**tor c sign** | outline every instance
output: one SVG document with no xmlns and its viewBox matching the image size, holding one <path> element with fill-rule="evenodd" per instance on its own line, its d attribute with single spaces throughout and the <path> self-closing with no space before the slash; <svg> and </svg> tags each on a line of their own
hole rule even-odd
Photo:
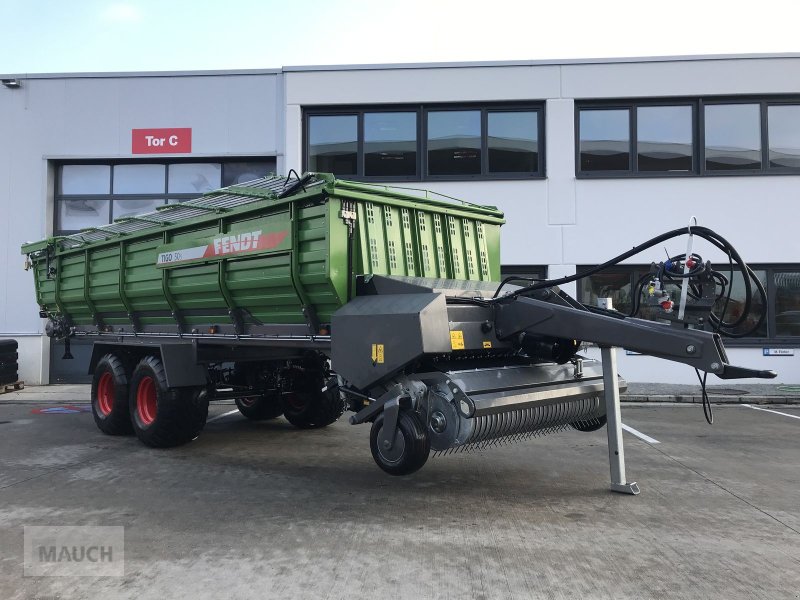
<svg viewBox="0 0 800 600">
<path fill-rule="evenodd" d="M 192 139 L 192 128 L 159 128 L 157 129 L 132 129 L 132 154 L 162 154 L 191 153 Z"/>
</svg>

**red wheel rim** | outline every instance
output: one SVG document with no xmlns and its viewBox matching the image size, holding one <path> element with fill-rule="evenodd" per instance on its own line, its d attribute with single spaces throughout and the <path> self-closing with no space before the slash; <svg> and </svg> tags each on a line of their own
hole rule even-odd
<svg viewBox="0 0 800 600">
<path fill-rule="evenodd" d="M 97 398 L 98 410 L 103 416 L 107 416 L 111 414 L 113 408 L 114 398 L 114 386 L 113 377 L 110 373 L 106 372 L 101 375 L 97 388 Z"/>
<path fill-rule="evenodd" d="M 140 422 L 144 425 L 149 425 L 156 419 L 157 405 L 157 400 L 155 382 L 151 377 L 147 376 L 141 379 L 138 386 L 136 400 L 137 412 Z"/>
<path fill-rule="evenodd" d="M 297 411 L 301 411 L 305 409 L 307 404 L 307 400 L 302 393 L 290 392 L 292 393 L 287 394 L 287 403 L 293 410 Z"/>
</svg>

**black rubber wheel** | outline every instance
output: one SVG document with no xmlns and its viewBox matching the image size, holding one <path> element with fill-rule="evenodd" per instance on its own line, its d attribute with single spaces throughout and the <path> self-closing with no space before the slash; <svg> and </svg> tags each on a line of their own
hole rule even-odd
<svg viewBox="0 0 800 600">
<path fill-rule="evenodd" d="M 19 380 L 18 373 L 14 372 L 10 372 L 6 374 L 0 374 L 0 384 L 10 384 L 15 383 Z"/>
<path fill-rule="evenodd" d="M 0 373 L 5 373 L 16 372 L 18 368 L 18 364 L 14 361 L 7 362 L 0 362 Z"/>
<path fill-rule="evenodd" d="M 270 392 L 259 396 L 255 396 L 243 398 L 237 398 L 235 402 L 238 409 L 242 415 L 251 420 L 258 421 L 273 419 L 279 417 L 283 412 L 283 408 L 279 392 Z"/>
<path fill-rule="evenodd" d="M 392 450 L 381 449 L 378 439 L 383 426 L 384 414 L 379 415 L 373 423 L 370 434 L 370 446 L 373 457 L 376 463 L 381 469 L 390 474 L 400 476 L 414 473 L 424 465 L 428 458 L 430 451 L 430 440 L 427 434 L 426 428 L 422 420 L 415 412 L 404 411 L 399 414 L 397 430 Z"/>
<path fill-rule="evenodd" d="M 323 385 L 321 376 L 318 381 L 315 377 L 305 382 L 295 390 L 283 394 L 282 399 L 283 415 L 293 426 L 303 429 L 324 427 L 333 423 L 342 415 L 345 409 L 345 404 L 338 388 L 329 389 L 324 392 L 320 391 Z"/>
<path fill-rule="evenodd" d="M 122 360 L 114 354 L 106 354 L 98 362 L 93 374 L 91 389 L 91 404 L 93 417 L 98 428 L 104 433 L 110 435 L 125 435 L 133 432 L 130 416 L 128 398 L 128 377 Z"/>
<path fill-rule="evenodd" d="M 0 342 L 0 353 L 17 352 L 18 344 L 16 340 L 8 339 L 2 339 Z"/>
<path fill-rule="evenodd" d="M 570 424 L 574 429 L 583 432 L 592 432 L 601 429 L 607 423 L 606 415 L 602 415 L 602 416 L 594 419 L 583 421 L 577 421 Z"/>
<path fill-rule="evenodd" d="M 129 407 L 133 429 L 140 441 L 149 446 L 161 448 L 182 445 L 196 438 L 205 425 L 208 413 L 208 400 L 204 387 L 174 388 L 167 387 L 165 371 L 161 359 L 154 356 L 146 356 L 138 363 L 131 378 L 129 394 Z"/>
</svg>

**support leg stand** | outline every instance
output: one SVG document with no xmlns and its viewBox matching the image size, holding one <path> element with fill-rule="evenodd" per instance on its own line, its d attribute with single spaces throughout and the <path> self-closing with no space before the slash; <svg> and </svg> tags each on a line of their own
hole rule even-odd
<svg viewBox="0 0 800 600">
<path fill-rule="evenodd" d="M 602 347 L 601 352 L 603 366 L 604 388 L 605 401 L 606 405 L 608 445 L 611 479 L 611 490 L 617 492 L 636 495 L 640 493 L 639 485 L 635 482 L 627 482 L 626 478 L 624 453 L 622 433 L 620 404 L 616 358 L 616 349 L 611 347 Z"/>
</svg>

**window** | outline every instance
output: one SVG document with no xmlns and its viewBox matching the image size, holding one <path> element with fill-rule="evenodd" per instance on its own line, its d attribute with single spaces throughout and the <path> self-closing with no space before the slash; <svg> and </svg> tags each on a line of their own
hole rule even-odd
<svg viewBox="0 0 800 600">
<path fill-rule="evenodd" d="M 539 158 L 538 143 L 539 130 L 538 123 L 538 114 L 530 111 L 493 111 L 488 113 L 488 149 L 489 173 L 539 172 L 538 162 Z"/>
<path fill-rule="evenodd" d="M 705 170 L 733 170 L 742 169 L 755 170 L 761 168 L 760 106 L 756 104 L 720 104 L 705 106 Z"/>
<path fill-rule="evenodd" d="M 576 174 L 580 177 L 677 176 L 800 173 L 800 101 L 781 98 L 768 99 L 724 98 L 695 98 L 676 100 L 594 101 L 576 103 Z"/>
<path fill-rule="evenodd" d="M 427 144 L 428 154 L 428 175 L 475 175 L 481 173 L 481 111 L 429 111 L 427 124 L 428 132 Z"/>
<path fill-rule="evenodd" d="M 338 109 L 312 108 L 305 110 L 305 162 L 307 170 L 327 172 L 356 179 L 399 180 L 499 178 L 531 178 L 544 176 L 542 127 L 543 111 L 542 105 L 526 106 L 498 105 L 484 106 L 415 105 L 402 107 L 359 107 Z"/>
<path fill-rule="evenodd" d="M 511 277 L 519 278 L 519 281 L 510 281 L 509 285 L 525 286 L 535 282 L 534 280 L 545 280 L 547 276 L 547 267 L 543 265 L 501 265 L 501 280 Z"/>
<path fill-rule="evenodd" d="M 225 185 L 231 185 L 264 176 L 275 169 L 275 159 L 241 160 L 237 161 L 213 162 L 135 162 L 106 164 L 62 164 L 57 168 L 55 230 L 59 235 L 108 224 L 116 219 L 152 211 L 162 204 L 188 200 Z"/>
<path fill-rule="evenodd" d="M 800 336 L 800 268 L 793 271 L 777 271 L 774 276 L 775 324 L 775 332 L 777 336 Z"/>
<path fill-rule="evenodd" d="M 331 172 L 344 175 L 353 175 L 357 173 L 357 148 L 358 144 L 357 127 L 357 115 L 341 115 L 339 116 L 313 116 L 309 118 L 309 131 L 308 160 L 309 170 L 319 172 Z"/>
<path fill-rule="evenodd" d="M 413 112 L 387 112 L 383 113 L 364 113 L 364 175 L 381 177 L 415 176 L 417 168 L 417 114 Z"/>
<path fill-rule="evenodd" d="M 609 110 L 585 110 L 580 113 L 580 136 L 581 171 L 605 171 L 628 170 L 630 166 L 630 137 L 629 110 L 607 109 Z"/>
<path fill-rule="evenodd" d="M 800 168 L 800 105 L 770 105 L 767 112 L 769 149 L 769 168 L 791 168 L 796 169 Z"/>
<path fill-rule="evenodd" d="M 693 167 L 693 131 L 691 106 L 639 106 L 636 110 L 637 140 L 637 164 L 640 172 L 690 172 Z"/>
<path fill-rule="evenodd" d="M 754 345 L 777 342 L 797 343 L 796 338 L 800 337 L 800 265 L 768 266 L 753 268 L 755 274 L 767 290 L 768 306 L 767 316 L 757 330 L 742 338 L 725 338 L 725 345 Z M 649 266 L 619 266 L 579 280 L 578 295 L 582 302 L 595 306 L 599 297 L 611 297 L 615 309 L 626 314 L 631 310 L 634 290 L 639 278 L 649 273 Z M 746 302 L 744 281 L 740 273 L 734 269 L 730 300 L 725 308 L 726 297 L 719 299 L 713 309 L 714 314 L 729 323 L 734 323 L 744 314 Z M 733 329 L 733 333 L 746 333 L 753 328 L 764 311 L 759 294 L 754 291 L 749 317 Z M 654 320 L 658 315 L 658 310 L 643 307 L 637 316 Z M 669 290 L 675 303 L 679 299 L 680 287 L 676 285 Z M 716 265 L 719 270 L 728 278 L 727 265 Z M 589 269 L 580 266 L 579 271 Z"/>
</svg>

